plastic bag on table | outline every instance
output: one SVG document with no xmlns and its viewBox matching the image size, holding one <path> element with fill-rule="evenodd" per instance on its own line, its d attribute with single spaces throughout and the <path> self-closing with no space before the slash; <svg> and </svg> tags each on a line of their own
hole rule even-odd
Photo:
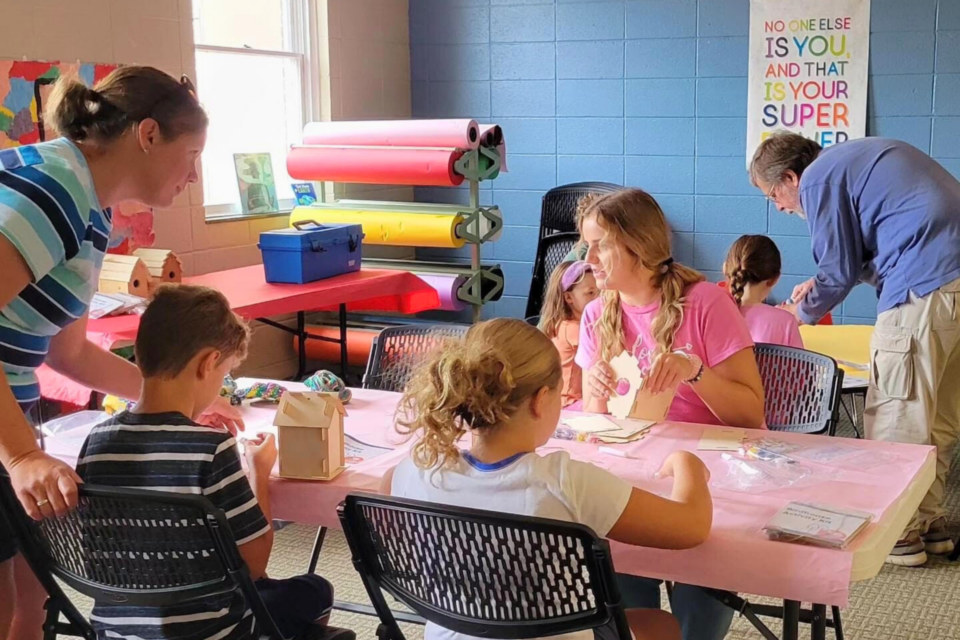
<svg viewBox="0 0 960 640">
<path fill-rule="evenodd" d="M 840 438 L 821 439 L 817 444 L 810 444 L 786 441 L 768 437 L 761 437 L 756 439 L 746 440 L 742 447 L 748 452 L 760 457 L 775 455 L 784 455 L 798 461 L 810 462 L 839 469 L 866 471 L 895 462 L 896 457 L 887 452 L 846 443 Z"/>
<path fill-rule="evenodd" d="M 872 448 L 865 448 L 842 443 L 833 442 L 834 438 L 828 443 L 806 448 L 802 451 L 798 451 L 795 455 L 806 460 L 835 468 L 858 471 L 870 471 L 879 467 L 885 467 L 891 464 L 896 464 L 897 457 L 885 451 Z"/>
<path fill-rule="evenodd" d="M 47 421 L 42 424 L 42 428 L 45 436 L 50 437 L 64 436 L 69 432 L 80 427 L 98 424 L 105 421 L 111 417 L 108 413 L 101 411 L 95 411 L 85 410 L 64 415 Z"/>
<path fill-rule="evenodd" d="M 786 488 L 790 487 L 812 476 L 813 472 L 811 468 L 787 456 L 766 450 L 748 453 L 749 449 L 743 446 L 738 454 L 722 453 L 721 458 L 724 463 L 724 473 L 714 473 L 710 483 L 714 488 L 736 491 L 754 493 Z"/>
</svg>

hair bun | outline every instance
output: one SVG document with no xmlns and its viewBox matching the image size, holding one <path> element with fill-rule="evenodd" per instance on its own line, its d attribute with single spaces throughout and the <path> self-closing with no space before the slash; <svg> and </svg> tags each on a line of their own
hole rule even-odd
<svg viewBox="0 0 960 640">
<path fill-rule="evenodd" d="M 485 349 L 481 350 L 467 348 L 462 374 L 467 382 L 464 393 L 455 413 L 464 420 L 465 425 L 472 429 L 481 429 L 495 425 L 504 419 L 502 407 L 506 404 L 516 387 L 510 366 L 499 353 Z"/>
</svg>

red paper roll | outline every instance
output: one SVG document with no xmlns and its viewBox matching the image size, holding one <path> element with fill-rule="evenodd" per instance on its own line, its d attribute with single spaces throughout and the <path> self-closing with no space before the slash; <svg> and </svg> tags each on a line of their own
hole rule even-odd
<svg viewBox="0 0 960 640">
<path fill-rule="evenodd" d="M 287 171 L 291 177 L 300 180 L 419 186 L 459 186 L 465 178 L 454 171 L 454 164 L 463 155 L 463 151 L 452 149 L 385 147 L 309 146 L 292 146 L 287 157 Z"/>
<path fill-rule="evenodd" d="M 440 119 L 434 120 L 354 121 L 322 122 L 313 122 L 306 125 L 303 134 L 304 145 L 351 146 L 446 147 L 466 149 L 476 149 L 479 145 L 480 137 L 478 124 L 474 120 L 464 119 Z"/>
</svg>

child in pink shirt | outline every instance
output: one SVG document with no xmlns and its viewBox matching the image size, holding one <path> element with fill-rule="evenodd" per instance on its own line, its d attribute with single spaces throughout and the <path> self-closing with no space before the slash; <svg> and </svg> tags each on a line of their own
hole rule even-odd
<svg viewBox="0 0 960 640">
<path fill-rule="evenodd" d="M 731 294 L 739 307 L 754 342 L 759 343 L 768 343 L 799 348 L 804 348 L 796 317 L 787 311 L 764 303 L 779 280 L 781 273 L 781 255 L 775 243 L 769 237 L 761 235 L 743 235 L 731 247 L 723 266 L 723 271 Z"/>
<path fill-rule="evenodd" d="M 562 407 L 579 410 L 579 403 L 582 399 L 582 371 L 574 360 L 578 349 L 581 317 L 585 306 L 599 296 L 596 284 L 590 265 L 582 261 L 560 263 L 551 275 L 540 317 L 539 327 L 552 341 L 560 354 L 562 370 Z"/>
<path fill-rule="evenodd" d="M 675 262 L 671 256 L 670 231 L 662 211 L 652 196 L 638 189 L 625 189 L 608 195 L 589 197 L 581 203 L 578 219 L 581 237 L 588 247 L 586 256 L 601 291 L 601 298 L 587 305 L 582 318 L 579 345 L 575 361 L 584 370 L 584 410 L 607 413 L 607 401 L 618 387 L 608 362 L 625 350 L 637 357 L 646 388 L 655 393 L 677 390 L 667 420 L 762 429 L 764 422 L 763 389 L 753 351 L 753 340 L 732 298 L 717 286 L 705 282 L 702 274 Z"/>
</svg>

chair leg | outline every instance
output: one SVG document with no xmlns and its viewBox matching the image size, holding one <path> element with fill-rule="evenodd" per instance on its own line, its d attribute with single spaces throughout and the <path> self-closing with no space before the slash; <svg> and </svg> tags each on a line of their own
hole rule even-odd
<svg viewBox="0 0 960 640">
<path fill-rule="evenodd" d="M 43 636 L 44 640 L 56 640 L 58 635 L 57 631 L 59 620 L 59 607 L 57 607 L 54 600 L 48 597 L 45 606 L 46 613 L 43 628 Z"/>
<path fill-rule="evenodd" d="M 318 528 L 311 554 L 307 573 L 311 575 L 315 573 L 319 558 L 325 538 L 327 532 L 327 528 L 322 526 Z"/>
</svg>

